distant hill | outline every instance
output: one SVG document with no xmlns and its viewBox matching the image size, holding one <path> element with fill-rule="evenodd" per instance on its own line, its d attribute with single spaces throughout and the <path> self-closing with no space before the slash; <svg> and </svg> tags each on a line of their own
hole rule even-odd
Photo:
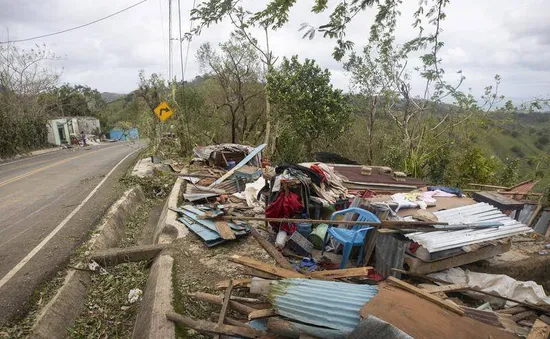
<svg viewBox="0 0 550 339">
<path fill-rule="evenodd" d="M 115 101 L 120 98 L 124 96 L 125 94 L 116 93 L 106 92 L 102 92 L 101 95 L 102 99 L 107 103 L 109 103 Z"/>
</svg>

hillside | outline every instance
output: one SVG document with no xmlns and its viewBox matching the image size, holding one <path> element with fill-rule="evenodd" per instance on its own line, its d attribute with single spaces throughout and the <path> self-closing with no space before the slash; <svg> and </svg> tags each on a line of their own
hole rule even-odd
<svg viewBox="0 0 550 339">
<path fill-rule="evenodd" d="M 102 92 L 101 95 L 102 99 L 107 103 L 113 102 L 122 97 L 126 95 L 125 94 L 106 92 Z"/>
</svg>

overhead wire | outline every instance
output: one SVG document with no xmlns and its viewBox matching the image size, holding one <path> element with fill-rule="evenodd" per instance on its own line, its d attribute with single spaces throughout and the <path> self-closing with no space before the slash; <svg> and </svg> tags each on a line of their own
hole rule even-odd
<svg viewBox="0 0 550 339">
<path fill-rule="evenodd" d="M 42 35 L 28 38 L 12 40 L 8 41 L 1 41 L 0 44 L 12 43 L 23 42 L 42 38 L 61 34 L 76 30 L 96 23 L 112 17 L 126 11 L 139 5 L 149 0 L 143 0 L 123 9 L 109 15 L 100 18 L 82 25 L 76 26 L 71 28 L 56 32 Z"/>
</svg>

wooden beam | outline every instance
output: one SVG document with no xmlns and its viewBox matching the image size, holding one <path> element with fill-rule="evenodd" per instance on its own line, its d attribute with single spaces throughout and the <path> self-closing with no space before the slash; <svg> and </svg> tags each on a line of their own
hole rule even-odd
<svg viewBox="0 0 550 339">
<path fill-rule="evenodd" d="M 450 285 L 444 285 L 432 287 L 428 287 L 422 290 L 428 291 L 427 292 L 432 294 L 442 292 L 450 292 L 464 290 L 469 288 L 470 287 L 466 284 L 454 284 Z"/>
<path fill-rule="evenodd" d="M 313 278 L 319 278 L 321 277 L 326 278 L 337 279 L 351 277 L 355 277 L 364 276 L 368 275 L 369 271 L 373 269 L 373 267 L 357 267 L 359 268 L 341 269 L 334 270 L 316 271 L 311 273 L 310 276 Z"/>
<path fill-rule="evenodd" d="M 280 267 L 290 270 L 294 270 L 294 268 L 282 254 L 257 231 L 254 227 L 250 227 L 250 232 L 252 235 L 264 249 L 277 263 Z"/>
<path fill-rule="evenodd" d="M 231 300 L 231 295 L 233 287 L 233 284 L 231 279 L 230 278 L 228 287 L 226 290 L 224 297 L 222 306 L 219 317 L 217 323 L 219 325 L 223 325 L 224 323 L 226 314 L 229 307 L 229 304 Z M 220 335 L 218 334 L 214 336 L 215 339 L 219 339 Z"/>
<path fill-rule="evenodd" d="M 260 261 L 250 258 L 238 255 L 232 255 L 229 260 L 240 264 L 245 266 L 254 268 L 264 272 L 268 273 L 284 278 L 306 278 L 306 276 L 295 271 L 281 268 L 272 265 L 266 264 Z"/>
<path fill-rule="evenodd" d="M 514 307 L 508 308 L 500 310 L 497 310 L 496 313 L 507 314 L 515 314 L 527 311 L 527 308 L 526 308 L 522 306 L 516 306 Z"/>
<path fill-rule="evenodd" d="M 259 331 L 252 328 L 243 327 L 239 326 L 225 325 L 224 324 L 220 325 L 215 323 L 202 320 L 198 320 L 188 317 L 183 316 L 174 312 L 168 312 L 166 315 L 167 319 L 171 321 L 185 326 L 200 332 L 226 335 L 231 336 L 240 336 L 246 338 L 259 338 L 265 335 L 265 332 Z"/>
<path fill-rule="evenodd" d="M 200 301 L 208 302 L 220 305 L 223 305 L 223 297 L 210 294 L 201 292 L 195 292 L 188 295 Z M 256 310 L 255 309 L 235 301 L 230 300 L 229 304 L 230 308 L 243 314 L 249 316 L 247 315 Z"/>
<path fill-rule="evenodd" d="M 215 222 L 215 226 L 221 238 L 225 240 L 232 240 L 236 239 L 236 237 L 233 231 L 228 224 L 227 221 L 220 220 L 216 220 Z"/>
<path fill-rule="evenodd" d="M 519 321 L 527 318 L 533 315 L 535 315 L 537 314 L 533 311 L 527 311 L 519 313 L 513 315 L 511 318 L 514 322 L 519 322 Z"/>
<path fill-rule="evenodd" d="M 89 260 L 95 261 L 103 266 L 112 266 L 124 263 L 135 262 L 154 259 L 162 250 L 170 246 L 166 244 L 157 244 L 155 245 L 147 245 L 135 246 L 124 248 L 113 248 L 102 250 L 98 250 L 91 253 L 88 257 Z"/>
<path fill-rule="evenodd" d="M 256 298 L 252 298 L 237 296 L 231 296 L 231 300 L 237 301 L 238 302 L 242 302 L 250 304 L 262 304 L 265 302 Z"/>
<path fill-rule="evenodd" d="M 541 197 L 538 202 L 537 206 L 535 210 L 531 216 L 527 224 L 527 226 L 531 227 L 532 223 L 533 224 L 543 207 L 542 202 L 542 197 Z"/>
<path fill-rule="evenodd" d="M 229 325 L 245 327 L 250 327 L 249 325 L 243 322 L 233 318 L 229 317 L 225 317 L 225 323 Z M 220 315 L 220 313 L 212 312 L 210 318 L 213 321 L 217 321 Z"/>
<path fill-rule="evenodd" d="M 252 279 L 248 278 L 244 278 L 246 279 L 234 279 L 233 282 L 233 288 L 243 287 L 247 287 L 252 281 Z M 221 290 L 225 290 L 229 285 L 229 280 L 224 280 L 226 281 L 221 281 L 217 283 L 216 284 L 216 289 Z"/>
<path fill-rule="evenodd" d="M 275 310 L 269 308 L 267 309 L 255 310 L 248 315 L 248 319 L 250 322 L 250 320 L 266 318 L 276 316 L 278 315 Z"/>
<path fill-rule="evenodd" d="M 391 276 L 387 280 L 393 284 L 418 296 L 434 303 L 441 307 L 460 315 L 464 315 L 464 311 L 460 308 L 456 306 L 450 304 L 446 302 L 442 299 L 432 295 L 431 294 L 416 287 L 401 280 Z"/>
<path fill-rule="evenodd" d="M 281 222 L 302 223 L 300 222 L 315 224 L 331 224 L 354 225 L 363 225 L 380 226 L 388 228 L 394 228 L 399 229 L 403 228 L 426 227 L 434 225 L 450 225 L 445 222 L 433 222 L 411 221 L 397 221 L 399 220 L 391 221 L 387 220 L 379 222 L 345 220 L 306 219 L 292 218 L 274 218 L 258 217 L 236 216 L 217 216 L 215 220 L 227 220 L 256 221 Z M 203 219 L 208 217 L 205 216 L 198 216 Z"/>
<path fill-rule="evenodd" d="M 550 325 L 547 324 L 539 319 L 537 319 L 534 324 L 527 338 L 528 339 L 547 339 L 550 335 Z"/>
</svg>

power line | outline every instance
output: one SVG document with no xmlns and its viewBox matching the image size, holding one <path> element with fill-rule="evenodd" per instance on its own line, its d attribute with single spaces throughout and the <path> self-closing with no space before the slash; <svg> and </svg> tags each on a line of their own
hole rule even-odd
<svg viewBox="0 0 550 339">
<path fill-rule="evenodd" d="M 81 28 L 85 27 L 104 20 L 119 14 L 130 9 L 139 5 L 147 1 L 148 0 L 142 0 L 142 1 L 111 14 L 93 21 L 82 25 L 56 32 L 38 36 L 29 38 L 5 41 L 0 42 L 0 44 L 11 43 L 21 42 L 33 40 L 42 38 L 56 35 L 72 31 Z"/>
</svg>

